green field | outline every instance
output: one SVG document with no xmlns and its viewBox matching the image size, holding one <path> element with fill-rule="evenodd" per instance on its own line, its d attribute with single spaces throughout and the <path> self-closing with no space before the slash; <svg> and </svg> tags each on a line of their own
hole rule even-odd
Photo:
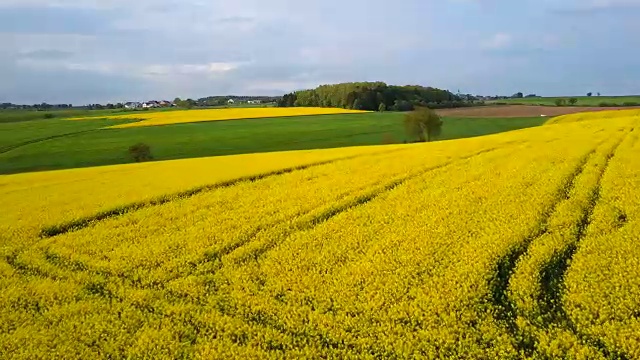
<svg viewBox="0 0 640 360">
<path fill-rule="evenodd" d="M 98 117 L 114 115 L 135 113 L 146 114 L 150 112 L 166 111 L 185 110 L 182 108 L 160 108 L 143 110 L 113 109 L 96 110 L 78 109 L 27 110 L 20 110 L 10 109 L 0 110 L 0 123 L 8 123 L 41 120 L 62 119 L 78 117 Z M 200 107 L 200 109 L 211 108 L 243 108 L 266 107 L 274 107 L 273 103 L 263 104 L 252 104 L 240 103 L 236 104 L 222 106 Z"/>
<path fill-rule="evenodd" d="M 132 162 L 128 153 L 128 147 L 142 141 L 150 146 L 155 160 L 163 160 L 264 152 L 403 143 L 406 137 L 402 121 L 404 114 L 389 112 L 351 115 L 327 115 L 290 118 L 253 119 L 169 125 L 165 126 L 118 129 L 104 129 L 104 127 L 114 124 L 114 120 L 89 120 L 85 121 L 43 120 L 0 124 L 0 174 L 117 164 Z M 541 125 L 546 118 L 445 118 L 441 140 L 445 140 L 479 136 Z"/>
<path fill-rule="evenodd" d="M 122 109 L 100 110 L 68 109 L 63 109 L 59 110 L 42 111 L 34 110 L 0 110 L 0 123 L 6 123 L 23 122 L 41 120 L 61 119 L 77 117 L 96 117 L 105 116 L 123 113 L 129 113 L 133 111 Z"/>
<path fill-rule="evenodd" d="M 0 123 L 0 153 L 6 152 L 14 148 L 26 145 L 33 142 L 38 142 L 65 136 L 76 136 L 91 131 L 97 131 L 101 128 L 123 123 L 121 120 L 112 120 L 98 119 L 90 121 L 74 121 L 53 119 L 51 120 L 42 120 L 26 121 L 11 123 Z"/>
<path fill-rule="evenodd" d="M 529 98 L 509 99 L 499 100 L 487 102 L 487 104 L 498 104 L 503 103 L 513 105 L 531 105 L 556 106 L 556 99 L 564 99 L 568 103 L 568 99 L 575 98 L 579 101 L 574 105 L 577 106 L 640 106 L 640 96 L 614 96 L 610 97 L 606 96 L 594 96 L 590 97 L 584 96 L 568 96 L 564 97 L 543 97 Z"/>
</svg>

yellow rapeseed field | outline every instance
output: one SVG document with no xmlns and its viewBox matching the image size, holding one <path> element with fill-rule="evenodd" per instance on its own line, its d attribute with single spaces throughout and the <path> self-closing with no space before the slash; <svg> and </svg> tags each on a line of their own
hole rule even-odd
<svg viewBox="0 0 640 360">
<path fill-rule="evenodd" d="M 627 110 L 610 110 L 606 111 L 590 112 L 571 114 L 560 116 L 555 117 L 550 119 L 546 124 L 556 124 L 572 122 L 586 121 L 591 120 L 595 120 L 618 119 L 623 117 L 634 118 L 640 119 L 640 109 L 629 109 Z"/>
<path fill-rule="evenodd" d="M 156 358 L 245 359 L 318 358 L 615 359 L 640 359 L 640 191 L 640 119 L 621 113 L 606 119 L 562 123 L 479 138 L 415 145 L 294 152 L 187 160 L 4 176 L 0 177 L 0 201 L 7 210 L 0 213 L 0 352 L 6 358 Z"/>
<path fill-rule="evenodd" d="M 315 108 L 297 107 L 283 108 L 268 107 L 264 108 L 234 108 L 220 109 L 186 110 L 150 112 L 148 113 L 140 112 L 124 115 L 107 116 L 111 119 L 134 120 L 140 120 L 140 121 L 113 126 L 113 128 L 123 128 L 153 126 L 176 124 L 241 119 L 288 117 L 314 115 L 347 114 L 351 114 L 366 113 L 366 111 L 352 110 L 337 108 Z M 91 118 L 74 118 L 73 120 L 91 120 Z"/>
<path fill-rule="evenodd" d="M 212 188 L 240 179 L 248 179 L 296 169 L 336 160 L 403 148 L 398 145 L 355 147 L 339 149 L 313 150 L 238 155 L 97 167 L 0 176 L 0 198 L 4 208 L 12 211 L 0 211 L 0 237 L 11 229 L 22 232 L 29 228 L 31 236 L 47 226 L 75 221 L 135 204 L 151 203 L 182 196 L 186 193 Z"/>
</svg>

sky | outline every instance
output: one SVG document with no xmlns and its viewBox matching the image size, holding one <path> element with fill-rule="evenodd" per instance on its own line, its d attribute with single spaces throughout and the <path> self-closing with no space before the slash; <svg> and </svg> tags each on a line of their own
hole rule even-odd
<svg viewBox="0 0 640 360">
<path fill-rule="evenodd" d="M 278 95 L 323 84 L 356 81 L 381 81 L 398 85 L 413 84 L 483 95 L 508 95 L 519 92 L 550 96 L 578 95 L 600 92 L 604 95 L 640 94 L 640 0 L 334 0 L 41 0 L 0 0 L 0 102 L 33 104 L 42 102 L 82 104 L 229 95 Z"/>
</svg>

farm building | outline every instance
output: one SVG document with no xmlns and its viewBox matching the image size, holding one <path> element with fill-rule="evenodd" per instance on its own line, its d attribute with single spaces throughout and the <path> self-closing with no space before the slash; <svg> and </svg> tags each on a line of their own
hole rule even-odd
<svg viewBox="0 0 640 360">
<path fill-rule="evenodd" d="M 127 102 L 124 104 L 124 108 L 129 109 L 137 109 L 142 107 L 142 104 L 139 102 Z"/>
</svg>

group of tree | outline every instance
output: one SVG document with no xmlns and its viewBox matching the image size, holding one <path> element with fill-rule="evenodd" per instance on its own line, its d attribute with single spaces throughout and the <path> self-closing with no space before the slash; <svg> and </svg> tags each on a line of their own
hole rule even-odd
<svg viewBox="0 0 640 360">
<path fill-rule="evenodd" d="M 525 96 L 523 92 L 519 92 L 514 94 L 509 98 L 515 99 L 530 98 L 535 98 L 539 97 L 538 95 L 534 94 L 529 94 Z"/>
<path fill-rule="evenodd" d="M 229 95 L 225 96 L 212 96 L 199 99 L 195 101 L 195 106 L 200 107 L 207 107 L 224 106 L 229 104 L 229 100 L 232 100 L 236 103 L 258 102 L 262 104 L 266 104 L 275 103 L 281 100 L 281 97 L 265 96 L 244 96 Z"/>
<path fill-rule="evenodd" d="M 427 107 L 433 109 L 472 106 L 474 100 L 470 100 L 464 96 L 456 95 L 448 91 L 431 87 L 415 86 L 398 86 L 388 85 L 382 82 L 355 82 L 321 86 L 315 89 L 298 91 L 284 95 L 278 102 L 278 106 L 283 107 L 334 107 L 358 110 L 378 111 L 382 110 L 401 111 L 410 111 L 417 107 Z"/>
<path fill-rule="evenodd" d="M 81 107 L 82 109 L 93 110 L 102 110 L 106 109 L 110 110 L 115 109 L 121 109 L 125 108 L 123 103 L 118 103 L 114 104 L 112 103 L 108 103 L 106 104 L 89 104 L 85 106 Z"/>
<path fill-rule="evenodd" d="M 428 108 L 422 107 L 417 107 L 414 111 L 410 112 L 405 115 L 404 123 L 406 132 L 412 142 L 430 142 L 439 137 L 442 131 L 443 122 L 438 114 L 434 111 Z"/>
<path fill-rule="evenodd" d="M 5 110 L 9 109 L 34 110 L 42 110 L 63 109 L 69 109 L 73 108 L 73 104 L 51 104 L 45 103 L 29 105 L 22 105 L 5 102 L 6 103 L 0 103 L 0 109 Z"/>
<path fill-rule="evenodd" d="M 190 98 L 185 100 L 178 98 L 174 99 L 174 104 L 179 107 L 184 108 L 207 107 L 220 107 L 229 105 L 229 101 L 231 100 L 235 103 L 239 103 L 258 102 L 261 104 L 267 104 L 274 103 L 280 100 L 280 97 L 262 96 L 233 96 L 230 95 L 226 96 L 213 96 L 200 98 L 196 100 Z"/>
<path fill-rule="evenodd" d="M 181 98 L 177 98 L 172 102 L 178 107 L 183 108 L 190 109 L 197 106 L 198 102 L 190 98 L 185 100 L 179 99 Z"/>
<path fill-rule="evenodd" d="M 578 99 L 574 97 L 574 98 L 565 99 L 563 98 L 556 98 L 554 102 L 556 106 L 566 106 L 567 104 L 573 106 L 574 106 L 578 103 Z"/>
</svg>

